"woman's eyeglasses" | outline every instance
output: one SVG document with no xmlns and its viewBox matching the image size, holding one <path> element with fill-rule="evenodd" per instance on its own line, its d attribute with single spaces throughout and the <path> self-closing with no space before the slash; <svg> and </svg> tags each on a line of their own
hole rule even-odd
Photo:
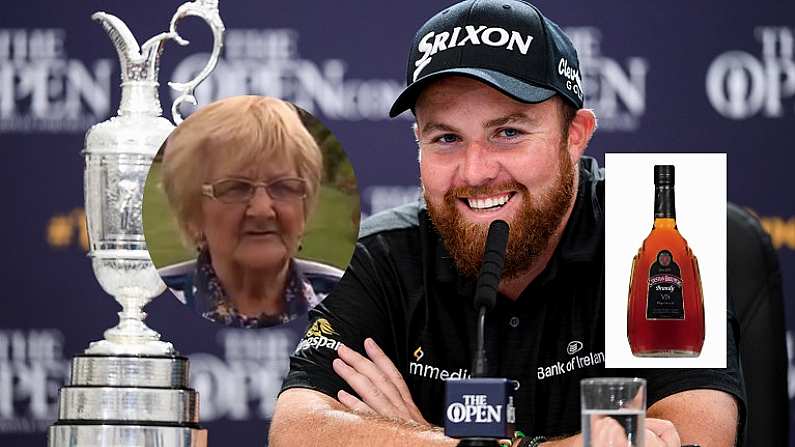
<svg viewBox="0 0 795 447">
<path fill-rule="evenodd" d="M 258 187 L 264 187 L 271 199 L 279 201 L 291 201 L 304 199 L 307 195 L 307 185 L 305 180 L 300 178 L 280 178 L 269 182 L 255 182 L 243 179 L 222 179 L 212 183 L 206 183 L 202 185 L 202 194 L 206 196 L 228 204 L 243 203 L 247 202 L 253 198 Z"/>
</svg>

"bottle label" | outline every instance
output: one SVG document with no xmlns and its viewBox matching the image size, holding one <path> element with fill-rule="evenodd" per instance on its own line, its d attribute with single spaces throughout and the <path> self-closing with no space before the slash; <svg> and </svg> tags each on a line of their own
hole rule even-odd
<svg viewBox="0 0 795 447">
<path fill-rule="evenodd" d="M 674 260 L 670 250 L 661 250 L 657 255 L 656 261 L 651 265 L 649 275 L 647 311 L 646 315 L 647 319 L 684 319 L 684 309 L 682 295 L 682 283 L 680 269 L 678 265 Z"/>
</svg>

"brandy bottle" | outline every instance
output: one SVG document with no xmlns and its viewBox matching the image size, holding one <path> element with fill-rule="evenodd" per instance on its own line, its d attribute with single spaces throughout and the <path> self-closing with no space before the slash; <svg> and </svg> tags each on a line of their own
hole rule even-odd
<svg viewBox="0 0 795 447">
<path fill-rule="evenodd" d="M 697 260 L 677 228 L 675 212 L 674 187 L 674 165 L 655 165 L 654 170 L 655 196 L 654 209 L 654 224 L 651 232 L 644 241 L 633 261 L 629 290 L 627 322 L 629 344 L 634 355 L 644 357 L 695 357 L 700 355 L 704 340 L 705 330 L 703 295 Z"/>
</svg>

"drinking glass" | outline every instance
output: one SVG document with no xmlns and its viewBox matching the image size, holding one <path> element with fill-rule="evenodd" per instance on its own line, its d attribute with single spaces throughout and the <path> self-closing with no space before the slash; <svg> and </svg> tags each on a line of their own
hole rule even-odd
<svg viewBox="0 0 795 447">
<path fill-rule="evenodd" d="M 598 447 L 602 444 L 618 447 L 643 447 L 645 432 L 646 390 L 646 380 L 639 378 L 593 378 L 581 380 L 581 399 L 582 431 L 585 447 Z M 616 430 L 619 425 L 624 430 Z"/>
</svg>

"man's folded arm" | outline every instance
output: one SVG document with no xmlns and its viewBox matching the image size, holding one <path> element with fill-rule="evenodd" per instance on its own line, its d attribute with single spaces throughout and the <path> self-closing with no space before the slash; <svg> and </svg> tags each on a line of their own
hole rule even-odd
<svg viewBox="0 0 795 447">
<path fill-rule="evenodd" d="M 269 436 L 269 445 L 276 447 L 291 447 L 297 445 L 322 445 L 330 447 L 358 445 L 399 446 L 455 446 L 458 441 L 444 436 L 441 428 L 385 418 L 375 415 L 365 415 L 351 412 L 342 404 L 331 397 L 317 391 L 305 388 L 291 388 L 283 392 L 278 399 Z"/>
<path fill-rule="evenodd" d="M 728 447 L 736 445 L 737 437 L 739 412 L 737 402 L 733 396 L 723 391 L 707 389 L 694 389 L 674 394 L 660 400 L 650 407 L 647 413 L 648 417 L 667 419 L 673 423 L 678 431 L 684 444 L 698 444 L 704 446 L 723 446 Z"/>
</svg>

